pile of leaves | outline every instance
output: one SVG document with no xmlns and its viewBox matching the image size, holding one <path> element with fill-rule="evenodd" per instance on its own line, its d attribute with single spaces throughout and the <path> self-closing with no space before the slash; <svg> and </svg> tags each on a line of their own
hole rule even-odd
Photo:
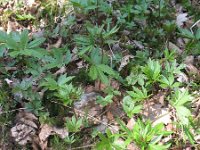
<svg viewBox="0 0 200 150">
<path fill-rule="evenodd" d="M 200 149 L 200 94 L 199 90 L 200 64 L 200 30 L 199 5 L 198 1 L 153 0 L 83 0 L 43 0 L 39 1 L 35 0 L 0 1 L 0 133 L 0 149 L 7 149 L 88 149 L 107 150 L 120 149 L 140 150 L 188 149 Z"/>
</svg>

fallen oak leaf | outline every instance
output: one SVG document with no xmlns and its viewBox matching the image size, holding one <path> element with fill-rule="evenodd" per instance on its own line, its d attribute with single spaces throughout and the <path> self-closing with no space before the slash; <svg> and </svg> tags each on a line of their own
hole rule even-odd
<svg viewBox="0 0 200 150">
<path fill-rule="evenodd" d="M 39 135 L 40 145 L 42 149 L 43 150 L 47 148 L 48 138 L 50 135 L 54 135 L 56 134 L 61 138 L 63 139 L 68 136 L 69 133 L 68 132 L 66 128 L 59 128 L 52 126 L 51 126 L 47 124 L 43 124 L 42 126 L 41 124 L 41 129 Z"/>
</svg>

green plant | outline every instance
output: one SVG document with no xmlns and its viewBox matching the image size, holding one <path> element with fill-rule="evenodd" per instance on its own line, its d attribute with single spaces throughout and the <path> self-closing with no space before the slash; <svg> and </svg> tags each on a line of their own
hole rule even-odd
<svg viewBox="0 0 200 150">
<path fill-rule="evenodd" d="M 148 85 L 156 82 L 160 80 L 159 79 L 161 75 L 161 66 L 159 62 L 160 61 L 157 61 L 149 59 L 146 65 L 143 67 L 142 68 L 143 73 L 146 75 L 148 82 L 146 84 Z"/>
<path fill-rule="evenodd" d="M 122 105 L 124 110 L 129 118 L 132 118 L 134 114 L 136 114 L 140 112 L 142 108 L 142 105 L 138 104 L 129 96 L 125 96 L 123 99 L 123 104 Z"/>
<path fill-rule="evenodd" d="M 175 108 L 177 116 L 179 119 L 181 124 L 185 125 L 189 125 L 189 121 L 188 117 L 191 116 L 191 111 L 189 109 L 188 105 L 193 99 L 193 97 L 189 94 L 188 90 L 184 89 L 183 90 L 177 89 L 171 96 L 170 100 L 170 104 Z"/>
<path fill-rule="evenodd" d="M 46 57 L 42 59 L 46 62 L 44 63 L 46 63 L 43 68 L 44 69 L 46 70 L 54 68 L 61 68 L 61 67 L 66 65 L 70 62 L 71 58 L 71 54 L 69 50 L 65 47 L 62 48 L 52 49 L 50 55 L 46 55 Z"/>
<path fill-rule="evenodd" d="M 175 88 L 180 86 L 180 83 L 178 82 L 174 82 L 174 76 L 171 74 L 170 74 L 166 77 L 162 75 L 160 81 L 159 79 L 160 85 L 159 83 L 160 87 L 165 88 L 171 88 L 169 89 Z"/>
<path fill-rule="evenodd" d="M 114 150 L 112 149 L 120 150 L 125 148 L 125 144 L 123 143 L 121 143 L 117 140 L 119 140 L 119 136 L 116 134 L 112 134 L 110 130 L 108 128 L 106 131 L 106 136 L 101 133 L 98 134 L 98 135 L 100 139 L 100 143 L 99 141 L 96 145 L 96 149 L 99 150 Z"/>
<path fill-rule="evenodd" d="M 120 78 L 117 72 L 115 72 L 112 68 L 108 66 L 103 64 L 98 64 L 100 65 L 92 65 L 90 68 L 89 72 L 89 76 L 94 80 L 99 79 L 104 83 L 108 84 L 109 82 L 109 78 L 107 77 L 111 76 L 109 77 L 114 77 L 118 79 Z"/>
<path fill-rule="evenodd" d="M 65 125 L 69 132 L 76 132 L 80 131 L 80 129 L 82 125 L 83 121 L 82 118 L 78 119 L 77 120 L 75 116 L 71 116 L 73 117 L 70 119 L 66 119 L 66 121 Z"/>
<path fill-rule="evenodd" d="M 121 129 L 123 133 L 122 132 L 122 136 L 126 139 L 125 142 L 127 145 L 131 143 L 131 142 L 135 142 L 139 147 L 140 149 L 145 150 L 155 150 L 153 149 L 160 150 L 167 150 L 170 146 L 170 144 L 159 144 L 160 140 L 161 142 L 162 137 L 170 135 L 173 132 L 165 131 L 164 130 L 164 125 L 162 124 L 158 124 L 154 126 L 153 127 L 150 121 L 148 121 L 142 122 L 139 118 L 131 130 L 127 128 L 125 124 L 119 121 Z"/>
<path fill-rule="evenodd" d="M 127 91 L 127 92 L 129 95 L 133 100 L 134 101 L 138 102 L 136 101 L 142 101 L 148 98 L 149 98 L 150 95 L 148 95 L 147 90 L 145 87 L 143 87 L 140 89 L 139 89 L 135 87 L 133 87 L 133 91 Z"/>
<path fill-rule="evenodd" d="M 5 51 L 5 48 L 9 49 L 8 54 L 12 57 L 17 58 L 17 56 L 29 56 L 37 58 L 41 58 L 46 54 L 47 54 L 46 50 L 43 49 L 39 47 L 45 40 L 45 38 L 38 38 L 32 41 L 29 41 L 28 32 L 28 30 L 24 30 L 21 34 L 18 32 L 11 32 L 11 33 L 7 35 L 5 32 L 1 31 L 0 32 L 1 54 L 3 54 L 2 50 L 3 51 Z"/>
<path fill-rule="evenodd" d="M 77 88 L 72 85 L 72 83 L 69 83 L 74 77 L 71 76 L 67 77 L 66 74 L 64 74 L 59 77 L 57 81 L 55 80 L 51 77 L 46 77 L 44 82 L 40 84 L 40 86 L 45 87 L 46 87 L 51 91 L 56 91 L 55 94 L 55 96 L 59 98 L 64 104 L 65 105 L 71 105 L 75 99 L 77 101 L 81 94 L 82 93 L 80 88 Z"/>
<path fill-rule="evenodd" d="M 194 31 L 190 31 L 186 29 L 179 28 L 180 35 L 184 37 L 189 39 L 189 40 L 186 45 L 186 53 L 189 54 L 197 54 L 195 55 L 199 54 L 199 51 L 198 51 L 200 47 L 199 40 L 200 42 L 200 29 L 199 27 L 195 33 L 192 32 Z"/>
<path fill-rule="evenodd" d="M 105 97 L 99 96 L 97 97 L 97 101 L 95 101 L 103 106 L 105 106 L 113 102 L 112 100 L 113 96 L 114 95 L 108 95 Z"/>
</svg>

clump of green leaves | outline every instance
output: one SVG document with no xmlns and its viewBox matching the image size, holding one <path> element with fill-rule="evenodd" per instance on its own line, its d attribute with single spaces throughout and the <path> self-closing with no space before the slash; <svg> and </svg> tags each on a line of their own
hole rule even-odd
<svg viewBox="0 0 200 150">
<path fill-rule="evenodd" d="M 167 136 L 171 134 L 172 133 L 168 131 L 164 131 L 164 125 L 162 124 L 158 124 L 154 126 L 153 127 L 150 121 L 142 122 L 141 120 L 137 120 L 137 121 L 134 125 L 132 130 L 128 129 L 125 124 L 121 122 L 120 125 L 122 126 L 120 126 L 123 132 L 123 136 L 125 139 L 125 143 L 129 144 L 129 143 L 133 142 L 136 143 L 139 148 L 143 150 L 152 150 L 156 149 L 161 150 L 167 150 L 170 146 L 170 144 L 159 144 L 160 140 L 161 142 L 162 137 Z"/>
<path fill-rule="evenodd" d="M 77 120 L 75 116 L 71 116 L 73 117 L 70 119 L 66 119 L 66 121 L 65 125 L 69 132 L 76 132 L 80 131 L 81 125 L 82 127 L 83 119 L 82 118 L 78 119 Z"/>
<path fill-rule="evenodd" d="M 140 112 L 142 108 L 142 105 L 133 100 L 130 96 L 127 96 L 123 98 L 123 105 L 122 103 L 123 107 L 123 108 L 129 118 L 132 118 L 134 114 L 136 114 Z"/>
<path fill-rule="evenodd" d="M 0 44 L 1 42 L 0 52 L 2 57 L 4 53 L 6 48 L 9 50 L 8 53 L 10 56 L 15 58 L 18 56 L 24 56 L 28 57 L 29 56 L 37 58 L 41 58 L 46 54 L 47 54 L 45 50 L 39 47 L 45 40 L 45 38 L 38 38 L 31 41 L 29 40 L 28 31 L 29 30 L 25 30 L 21 33 L 17 32 L 12 32 L 9 34 L 4 33 L 6 32 L 0 31 Z"/>
<path fill-rule="evenodd" d="M 121 143 L 117 140 L 119 140 L 119 135 L 115 134 L 111 134 L 113 133 L 108 129 L 106 131 L 106 135 L 104 135 L 101 133 L 98 134 L 98 135 L 100 139 L 100 140 L 96 145 L 96 149 L 99 150 L 110 150 L 117 149 L 115 150 L 125 149 L 125 144 L 123 143 Z"/>
<path fill-rule="evenodd" d="M 63 103 L 65 105 L 70 105 L 76 100 L 78 100 L 82 92 L 80 88 L 77 88 L 72 85 L 71 81 L 74 77 L 71 76 L 67 77 L 66 74 L 64 74 L 59 77 L 57 81 L 50 77 L 45 78 L 45 80 L 40 86 L 48 88 L 51 91 L 55 91 L 55 96 L 60 99 Z"/>
</svg>

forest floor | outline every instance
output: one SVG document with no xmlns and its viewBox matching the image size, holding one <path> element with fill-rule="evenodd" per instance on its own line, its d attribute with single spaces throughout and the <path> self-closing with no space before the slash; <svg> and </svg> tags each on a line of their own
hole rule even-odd
<svg viewBox="0 0 200 150">
<path fill-rule="evenodd" d="M 199 0 L 88 0 L 0 0 L 0 137 L 0 150 L 30 150 L 73 150 L 77 149 L 118 150 L 199 150 L 200 146 L 200 43 L 200 5 Z"/>
</svg>

